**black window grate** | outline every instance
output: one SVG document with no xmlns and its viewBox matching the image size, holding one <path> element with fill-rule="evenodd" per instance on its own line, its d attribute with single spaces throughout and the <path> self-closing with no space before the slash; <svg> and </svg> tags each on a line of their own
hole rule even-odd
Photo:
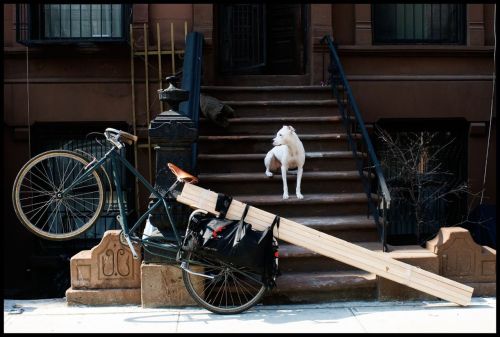
<svg viewBox="0 0 500 337">
<path fill-rule="evenodd" d="M 51 123 L 47 124 L 37 123 L 32 127 L 34 140 L 32 151 L 33 156 L 45 151 L 57 149 L 62 149 L 76 152 L 85 156 L 81 151 L 89 155 L 101 158 L 111 147 L 100 137 L 99 139 L 103 146 L 96 141 L 94 136 L 85 137 L 89 132 L 102 132 L 107 127 L 113 127 L 118 129 L 127 130 L 128 126 L 124 125 L 112 125 L 108 122 L 105 126 L 82 125 L 70 123 Z M 87 240 L 90 239 L 101 239 L 106 230 L 121 229 L 116 217 L 120 214 L 117 199 L 117 192 L 115 188 L 110 186 L 105 175 L 101 175 L 105 191 L 105 203 L 101 215 L 97 221 L 89 230 L 77 237 L 77 239 Z M 128 172 L 123 168 L 120 173 L 121 179 L 122 196 L 125 203 L 125 211 L 130 215 L 134 212 L 133 181 Z M 121 150 L 121 155 L 129 160 L 132 158 L 131 147 L 126 147 Z M 111 162 L 109 161 L 103 166 L 113 184 L 113 180 L 111 166 Z"/>
<path fill-rule="evenodd" d="M 373 31 L 373 44 L 465 44 L 466 4 L 372 4 Z"/>
<path fill-rule="evenodd" d="M 265 44 L 265 22 L 264 18 L 265 6 L 261 4 L 233 4 L 229 5 L 218 6 L 220 43 L 221 57 L 221 72 L 241 71 L 245 70 L 256 69 L 265 66 L 266 51 Z"/>
<path fill-rule="evenodd" d="M 128 27 L 131 15 L 131 5 L 114 4 L 16 4 L 16 37 L 18 42 L 25 45 L 44 44 L 96 42 L 123 42 L 129 40 Z"/>
<path fill-rule="evenodd" d="M 467 194 L 464 192 L 442 196 L 447 192 L 467 182 L 468 177 L 467 168 L 468 159 L 467 150 L 467 123 L 463 121 L 412 121 L 384 120 L 377 124 L 387 132 L 396 143 L 401 151 L 391 151 L 391 147 L 380 138 L 380 133 L 375 136 L 377 151 L 392 199 L 387 215 L 390 225 L 387 235 L 388 243 L 393 245 L 408 244 L 422 244 L 431 239 L 441 228 L 463 223 L 467 216 Z M 421 189 L 413 187 L 414 195 L 421 201 L 420 215 L 421 223 L 417 227 L 416 218 L 416 208 L 408 191 L 416 179 L 421 179 Z M 423 135 L 423 139 L 431 139 L 429 146 L 420 147 L 426 149 L 420 153 L 416 151 L 415 141 L 422 140 L 418 137 Z M 413 166 L 414 159 L 418 159 L 418 166 Z M 407 160 L 402 160 L 402 152 Z M 414 167 L 414 171 L 407 168 Z"/>
</svg>

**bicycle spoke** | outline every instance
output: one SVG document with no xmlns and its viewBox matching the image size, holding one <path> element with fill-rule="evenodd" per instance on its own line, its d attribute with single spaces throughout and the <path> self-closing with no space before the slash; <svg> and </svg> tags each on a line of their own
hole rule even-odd
<svg viewBox="0 0 500 337">
<path fill-rule="evenodd" d="M 73 171 L 77 166 L 75 162 L 75 164 L 73 168 L 68 174 L 66 178 L 62 181 L 61 188 L 63 188 L 64 187 L 66 182 L 71 175 Z M 85 168 L 82 164 L 82 167 L 78 173 L 76 175 L 78 176 L 73 180 L 77 180 L 80 175 L 80 174 L 84 169 Z"/>
<path fill-rule="evenodd" d="M 33 184 L 37 186 L 36 187 L 40 188 L 42 190 L 37 190 L 32 188 L 33 190 L 43 193 L 48 193 L 50 192 L 46 192 L 43 187 L 32 181 L 29 181 Z M 24 187 L 31 188 L 31 187 L 27 185 L 23 185 L 26 186 Z M 23 186 L 22 184 L 21 186 Z"/>
<path fill-rule="evenodd" d="M 48 230 L 50 233 L 53 224 L 55 220 L 57 217 L 58 212 L 61 205 L 61 201 L 59 200 L 57 203 L 55 210 L 51 213 L 52 216 L 55 212 L 55 216 L 53 216 L 53 218 L 49 227 L 49 230 Z M 48 217 L 49 220 L 50 216 L 50 214 Z"/>
<path fill-rule="evenodd" d="M 68 198 L 82 206 L 83 208 L 92 212 L 95 210 L 93 208 L 89 208 L 85 206 L 87 205 L 80 203 L 78 200 L 80 199 L 76 198 L 71 197 L 73 196 L 68 196 Z"/>
<path fill-rule="evenodd" d="M 72 206 L 69 204 L 67 204 L 70 210 L 73 210 L 78 213 L 81 214 L 82 216 L 79 216 L 78 217 L 76 213 L 72 212 L 75 216 L 75 218 L 83 218 L 81 217 L 83 216 L 84 218 L 88 217 L 86 213 L 82 212 L 81 210 L 76 207 Z"/>
<path fill-rule="evenodd" d="M 36 165 L 32 168 L 36 168 L 39 171 L 41 175 L 45 176 L 46 180 L 54 189 L 55 190 L 57 190 L 56 186 L 54 184 L 50 179 L 49 177 L 44 174 L 44 172 L 43 172 L 39 169 L 37 165 Z M 33 172 L 30 173 L 38 178 L 42 180 L 42 179 Z"/>
<path fill-rule="evenodd" d="M 215 258 L 204 258 L 197 256 L 193 253 L 189 253 L 186 259 L 189 265 L 204 267 L 204 274 L 213 278 L 210 279 L 204 278 L 200 288 L 200 276 L 183 271 L 184 282 L 189 292 L 198 303 L 210 311 L 217 313 L 238 313 L 248 309 L 255 304 L 264 295 L 265 287 L 256 277 L 257 275 L 253 273 L 219 261 Z"/>
<path fill-rule="evenodd" d="M 71 207 L 66 204 L 65 203 L 66 210 L 70 210 L 68 211 L 72 214 L 73 218 L 74 219 L 68 223 L 73 223 L 73 221 L 74 220 L 76 224 L 78 227 L 78 224 L 76 222 L 77 220 L 81 220 L 81 217 L 77 215 L 73 212 Z M 75 211 L 78 211 L 76 208 Z M 68 218 L 69 220 L 69 217 Z"/>
<path fill-rule="evenodd" d="M 69 151 L 61 150 L 55 150 L 43 153 L 33 158 L 24 166 L 16 180 L 13 197 L 15 201 L 14 206 L 21 221 L 26 227 L 36 234 L 45 238 L 57 240 L 75 237 L 86 230 L 94 224 L 104 205 L 103 190 L 103 184 L 98 174 L 93 171 L 83 173 L 87 163 L 86 159 Z M 74 183 L 71 189 L 66 188 Z"/>
<path fill-rule="evenodd" d="M 66 176 L 66 175 L 67 170 L 71 164 L 71 161 L 68 160 L 68 164 L 65 169 L 64 166 L 62 167 L 64 168 L 63 171 L 63 178 Z M 63 180 L 58 188 L 60 191 L 63 187 L 64 185 L 64 181 L 67 179 L 64 179 Z"/>
<path fill-rule="evenodd" d="M 52 202 L 54 198 L 50 198 L 49 200 L 44 203 L 44 205 L 35 209 L 33 209 L 29 211 L 25 212 L 25 214 L 27 214 L 32 212 L 36 210 L 39 210 L 47 205 L 48 205 Z M 32 215 L 34 217 L 39 211 L 36 212 L 36 213 Z"/>
</svg>

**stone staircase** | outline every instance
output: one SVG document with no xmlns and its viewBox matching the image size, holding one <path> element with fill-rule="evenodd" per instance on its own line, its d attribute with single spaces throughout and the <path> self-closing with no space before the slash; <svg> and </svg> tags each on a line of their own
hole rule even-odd
<svg viewBox="0 0 500 337">
<path fill-rule="evenodd" d="M 332 99 L 329 87 L 311 86 L 273 86 L 202 86 L 202 92 L 225 102 L 235 110 L 235 115 L 226 129 L 217 126 L 205 119 L 200 119 L 200 130 L 198 163 L 200 186 L 222 193 L 228 194 L 241 201 L 345 240 L 358 243 L 374 249 L 381 249 L 375 224 L 372 218 L 367 217 L 368 208 L 367 201 L 352 153 L 349 148 L 344 127 L 338 113 L 336 100 Z M 374 275 L 285 242 L 280 242 L 280 268 L 283 274 L 278 279 L 278 287 L 263 301 L 269 303 L 299 303 L 338 299 L 377 299 L 377 279 Z M 307 152 L 301 189 L 305 199 L 300 200 L 294 195 L 296 178 L 291 172 L 287 175 L 290 199 L 282 200 L 282 183 L 280 174 L 268 178 L 264 173 L 264 156 L 272 147 L 272 138 L 283 125 L 293 125 Z"/>
</svg>

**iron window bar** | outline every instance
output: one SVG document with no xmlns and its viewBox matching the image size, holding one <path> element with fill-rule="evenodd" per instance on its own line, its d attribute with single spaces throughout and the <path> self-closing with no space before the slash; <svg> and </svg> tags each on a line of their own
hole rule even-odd
<svg viewBox="0 0 500 337">
<path fill-rule="evenodd" d="M 373 44 L 465 44 L 465 39 L 466 31 L 465 27 L 466 17 L 466 4 L 372 4 L 373 31 Z"/>
<path fill-rule="evenodd" d="M 128 28 L 132 10 L 132 4 L 16 4 L 16 41 L 24 45 L 68 44 L 111 42 L 121 43 L 129 40 L 129 33 Z"/>
</svg>

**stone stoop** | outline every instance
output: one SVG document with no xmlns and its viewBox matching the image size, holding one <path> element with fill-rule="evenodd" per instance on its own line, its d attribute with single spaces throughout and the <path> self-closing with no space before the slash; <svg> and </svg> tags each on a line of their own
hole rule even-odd
<svg viewBox="0 0 500 337">
<path fill-rule="evenodd" d="M 437 236 L 433 239 L 427 242 L 426 248 L 437 255 L 439 260 L 439 274 L 446 277 L 474 288 L 473 296 L 496 296 L 496 250 L 486 246 L 481 246 L 475 243 L 469 231 L 460 227 L 449 227 L 447 228 L 441 228 Z"/>
<path fill-rule="evenodd" d="M 176 265 L 149 263 L 143 262 L 141 266 L 141 297 L 142 307 L 147 308 L 167 307 L 178 306 L 190 306 L 197 305 L 187 291 L 183 281 L 182 270 Z M 202 272 L 203 268 L 196 266 L 191 266 L 190 269 L 195 272 Z M 200 283 L 194 286 L 201 286 L 204 284 Z"/>
<path fill-rule="evenodd" d="M 387 253 L 391 258 L 425 270 L 439 275 L 439 263 L 438 256 L 428 250 L 417 245 L 403 246 L 392 246 L 388 245 L 390 252 Z M 439 298 L 382 277 L 377 276 L 378 286 L 378 299 L 381 301 L 406 300 L 439 300 Z"/>
<path fill-rule="evenodd" d="M 66 298 L 68 305 L 82 304 L 89 305 L 141 304 L 141 296 L 140 259 L 134 260 L 129 248 L 121 243 L 119 239 L 120 230 L 109 230 L 105 232 L 101 242 L 90 250 L 84 250 L 73 256 L 70 261 L 71 286 L 66 292 Z M 141 254 L 139 247 L 136 247 L 138 254 Z"/>
<path fill-rule="evenodd" d="M 461 283 L 474 288 L 473 296 L 496 296 L 496 250 L 486 246 L 480 246 L 474 242 L 468 230 L 460 227 L 447 227 L 441 229 L 435 238 L 427 242 L 425 250 L 419 246 L 388 246 L 392 251 L 388 253 L 393 258 Z M 438 298 L 378 276 L 378 300 L 438 300 Z"/>
<path fill-rule="evenodd" d="M 82 251 L 71 258 L 71 287 L 66 291 L 67 304 L 105 305 L 118 304 L 141 304 L 145 308 L 197 305 L 188 294 L 183 282 L 181 269 L 177 266 L 164 264 L 146 263 L 133 259 L 128 247 L 121 244 L 119 240 L 119 230 L 106 232 L 100 244 L 90 250 Z M 385 253 L 395 259 L 465 284 L 474 288 L 473 296 L 496 296 L 496 250 L 476 244 L 467 230 L 459 227 L 441 228 L 435 238 L 427 242 L 425 249 L 419 246 L 389 246 L 390 252 Z M 262 300 L 265 304 L 284 303 L 312 303 L 335 300 L 367 299 L 372 300 L 439 300 L 437 298 L 406 286 L 360 270 L 344 270 L 336 268 L 334 272 L 317 272 L 293 271 L 285 272 L 277 279 L 278 286 Z M 380 244 L 375 242 L 358 243 L 368 249 L 382 252 Z M 197 272 L 203 271 L 192 268 Z"/>
</svg>

